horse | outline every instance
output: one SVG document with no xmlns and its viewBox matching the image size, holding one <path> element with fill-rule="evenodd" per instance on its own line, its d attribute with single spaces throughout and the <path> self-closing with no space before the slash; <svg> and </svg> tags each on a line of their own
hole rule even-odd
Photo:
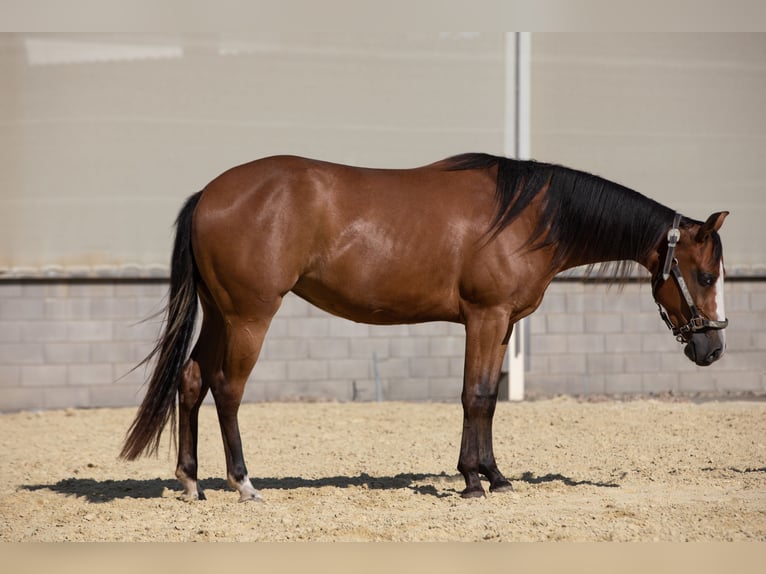
<svg viewBox="0 0 766 574">
<path fill-rule="evenodd" d="M 161 435 L 169 420 L 174 435 L 176 426 L 175 395 L 178 402 L 177 476 L 187 500 L 205 499 L 197 478 L 198 411 L 208 390 L 212 392 L 224 442 L 228 484 L 239 492 L 239 501 L 262 500 L 248 477 L 238 425 L 238 410 L 248 376 L 255 365 L 269 325 L 288 291 L 332 314 L 354 321 L 380 325 L 444 321 L 464 324 L 466 336 L 462 394 L 463 426 L 457 468 L 465 480 L 464 498 L 487 496 L 480 477 L 488 479 L 490 493 L 514 490 L 498 468 L 493 451 L 492 426 L 503 360 L 514 324 L 538 308 L 548 285 L 559 272 L 579 266 L 619 266 L 616 276 L 626 278 L 638 264 L 648 270 L 660 315 L 684 347 L 686 356 L 698 365 L 711 365 L 725 351 L 722 242 L 718 233 L 728 212 L 715 212 L 703 222 L 685 217 L 642 194 L 595 175 L 554 164 L 470 152 L 413 169 L 360 168 L 293 156 L 268 157 L 228 169 L 187 200 L 178 216 L 172 254 L 169 293 L 163 332 L 145 362 L 156 360 L 146 394 L 126 435 L 120 457 L 126 460 L 157 452 Z M 198 339 L 191 347 L 199 303 L 203 313 Z"/>
</svg>

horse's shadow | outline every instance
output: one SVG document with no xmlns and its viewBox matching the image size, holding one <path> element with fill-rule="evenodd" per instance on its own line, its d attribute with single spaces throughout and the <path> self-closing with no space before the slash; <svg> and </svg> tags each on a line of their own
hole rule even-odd
<svg viewBox="0 0 766 574">
<path fill-rule="evenodd" d="M 462 476 L 442 473 L 436 474 L 404 473 L 391 476 L 376 477 L 363 473 L 357 476 L 339 476 L 311 479 L 296 477 L 266 478 L 251 478 L 252 485 L 259 490 L 290 490 L 330 486 L 338 488 L 365 487 L 371 490 L 391 490 L 408 489 L 418 494 L 443 498 L 459 495 L 463 485 Z M 21 489 L 29 491 L 48 490 L 64 495 L 84 498 L 91 503 L 104 503 L 127 498 L 146 499 L 161 498 L 166 490 L 176 491 L 180 494 L 179 482 L 171 479 L 154 479 L 98 480 L 90 478 L 65 478 L 53 484 L 41 484 L 21 485 Z M 518 476 L 511 477 L 511 481 L 522 482 L 534 485 L 557 481 L 571 487 L 583 485 L 612 488 L 620 484 L 573 479 L 559 474 L 537 476 L 530 472 L 525 472 Z M 200 480 L 200 486 L 205 490 L 231 490 L 224 479 L 217 478 Z M 430 482 L 438 484 L 420 484 L 424 482 Z"/>
</svg>

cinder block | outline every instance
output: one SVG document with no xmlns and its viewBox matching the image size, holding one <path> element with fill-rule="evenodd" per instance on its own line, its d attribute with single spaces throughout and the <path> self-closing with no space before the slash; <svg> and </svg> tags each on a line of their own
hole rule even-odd
<svg viewBox="0 0 766 574">
<path fill-rule="evenodd" d="M 465 347 L 465 336 L 459 337 L 449 336 L 447 337 L 432 337 L 428 339 L 429 349 L 430 356 L 441 357 L 461 357 L 464 355 Z"/>
<path fill-rule="evenodd" d="M 77 386 L 80 385 L 106 385 L 114 383 L 113 374 L 113 368 L 111 364 L 88 364 L 86 365 L 69 365 L 66 367 L 67 371 L 67 380 L 68 384 Z"/>
<path fill-rule="evenodd" d="M 21 367 L 21 382 L 22 386 L 34 386 L 47 387 L 66 386 L 67 382 L 67 367 L 62 365 L 26 365 Z"/>
<path fill-rule="evenodd" d="M 606 351 L 610 353 L 628 353 L 635 352 L 641 349 L 642 338 L 640 333 L 615 333 L 605 337 Z"/>
<path fill-rule="evenodd" d="M 15 320 L 26 321 L 43 320 L 45 313 L 44 302 L 42 298 L 12 298 L 8 299 L 0 299 L 0 317 L 8 321 Z"/>
<path fill-rule="evenodd" d="M 551 355 L 548 359 L 548 366 L 550 374 L 583 374 L 587 372 L 586 367 L 586 355 L 580 354 L 557 354 Z"/>
<path fill-rule="evenodd" d="M 530 337 L 529 349 L 530 354 L 537 355 L 550 355 L 563 353 L 567 353 L 567 345 L 569 336 L 564 334 L 545 334 L 541 335 L 533 334 Z"/>
<path fill-rule="evenodd" d="M 584 319 L 583 315 L 577 314 L 569 314 L 553 313 L 546 316 L 546 332 L 551 334 L 560 333 L 582 333 L 584 330 Z"/>
<path fill-rule="evenodd" d="M 7 365 L 19 365 L 40 364 L 44 362 L 43 344 L 34 342 L 36 343 L 0 343 L 0 364 Z"/>
<path fill-rule="evenodd" d="M 117 320 L 113 321 L 109 320 L 99 321 L 76 322 L 71 324 L 73 332 L 72 337 L 76 337 L 80 340 L 105 341 L 111 340 L 132 342 L 139 341 L 153 341 L 158 339 L 163 328 L 160 318 L 140 322 Z"/>
<path fill-rule="evenodd" d="M 625 289 L 621 293 L 615 290 L 611 290 L 605 294 L 603 304 L 603 310 L 607 312 L 630 313 L 639 311 L 641 307 L 643 296 L 636 292 Z"/>
<path fill-rule="evenodd" d="M 369 336 L 376 338 L 388 338 L 392 340 L 401 337 L 407 337 L 411 336 L 410 327 L 416 327 L 413 325 L 409 325 L 404 324 L 400 325 L 373 325 L 369 326 Z"/>
<path fill-rule="evenodd" d="M 309 338 L 294 337 L 292 338 L 275 338 L 273 339 L 267 338 L 263 348 L 262 357 L 271 360 L 282 360 L 305 359 L 309 358 Z"/>
<path fill-rule="evenodd" d="M 640 352 L 635 352 L 633 353 L 624 353 L 624 368 L 627 373 L 656 373 L 660 371 L 660 362 L 656 354 Z"/>
<path fill-rule="evenodd" d="M 137 388 L 141 387 L 145 391 L 144 385 L 149 381 L 151 374 L 151 366 L 141 365 L 139 366 L 135 363 L 114 363 L 112 366 L 112 375 L 111 379 L 115 385 L 132 385 Z"/>
<path fill-rule="evenodd" d="M 641 350 L 646 353 L 650 354 L 673 351 L 681 348 L 677 341 L 674 340 L 669 330 L 665 333 L 643 333 L 641 336 Z"/>
<path fill-rule="evenodd" d="M 347 380 L 366 379 L 372 377 L 372 362 L 364 359 L 335 359 L 329 362 L 329 379 Z"/>
<path fill-rule="evenodd" d="M 730 287 L 731 284 L 726 286 L 724 298 L 726 312 L 747 312 L 751 310 L 750 297 L 750 292 L 734 292 Z M 762 295 L 766 298 L 766 292 Z"/>
<path fill-rule="evenodd" d="M 567 393 L 568 391 L 568 381 L 566 375 L 556 375 L 539 372 L 535 374 L 528 374 L 525 380 L 525 386 L 528 393 L 544 396 L 550 396 Z"/>
<path fill-rule="evenodd" d="M 91 356 L 91 360 L 97 363 L 114 363 L 118 362 L 127 363 L 135 360 L 134 351 L 135 344 L 123 341 L 114 342 L 109 341 L 105 342 L 94 342 L 89 344 Z M 75 363 L 81 361 L 71 361 Z"/>
<path fill-rule="evenodd" d="M 308 345 L 309 349 L 309 357 L 313 359 L 333 359 L 348 358 L 350 354 L 350 340 L 347 338 L 319 338 L 310 340 Z"/>
<path fill-rule="evenodd" d="M 451 329 L 451 324 L 446 322 L 437 321 L 435 322 L 430 322 L 415 324 L 410 326 L 410 335 L 417 337 L 444 337 L 449 336 Z"/>
<path fill-rule="evenodd" d="M 350 358 L 372 358 L 374 352 L 377 356 L 378 360 L 387 359 L 390 355 L 390 342 L 388 339 L 368 338 L 354 338 L 350 340 Z"/>
<path fill-rule="evenodd" d="M 0 387 L 5 387 L 9 388 L 19 386 L 21 383 L 21 367 L 17 365 L 10 365 L 0 364 Z"/>
<path fill-rule="evenodd" d="M 406 358 L 391 358 L 379 361 L 378 366 L 380 376 L 385 379 L 405 379 L 410 377 L 410 373 L 409 360 Z"/>
<path fill-rule="evenodd" d="M 259 360 L 256 364 L 249 378 L 254 381 L 284 381 L 288 379 L 287 363 L 286 361 L 276 360 Z"/>
<path fill-rule="evenodd" d="M 462 385 L 462 378 L 448 377 L 446 378 L 435 378 L 429 379 L 429 383 L 428 400 L 455 402 L 461 401 Z"/>
<path fill-rule="evenodd" d="M 763 385 L 762 371 L 730 372 L 723 372 L 716 370 L 714 376 L 717 390 L 726 392 L 749 391 L 764 391 Z"/>
<path fill-rule="evenodd" d="M 604 293 L 595 293 L 587 292 L 577 295 L 573 295 L 567 298 L 567 311 L 581 313 L 598 313 L 604 310 Z"/>
<path fill-rule="evenodd" d="M 584 375 L 569 375 L 567 381 L 567 392 L 576 395 L 585 395 L 604 394 L 606 391 L 606 375 L 600 374 L 588 374 Z"/>
<path fill-rule="evenodd" d="M 617 354 L 587 354 L 587 374 L 596 374 L 605 373 L 603 374 L 620 373 L 624 371 L 624 359 L 623 355 Z"/>
<path fill-rule="evenodd" d="M 747 371 L 760 372 L 766 371 L 766 354 L 757 351 L 751 352 L 728 349 L 722 358 L 716 364 L 717 370 Z"/>
<path fill-rule="evenodd" d="M 762 291 L 758 292 L 750 292 L 750 310 L 756 312 L 761 312 L 766 311 L 766 291 Z M 725 301 L 726 306 L 728 310 L 728 301 Z"/>
<path fill-rule="evenodd" d="M 666 333 L 670 331 L 662 320 L 658 312 L 645 312 L 647 313 L 625 314 L 623 321 L 626 332 L 639 333 Z"/>
<path fill-rule="evenodd" d="M 426 337 L 405 336 L 407 337 L 398 337 L 390 339 L 390 351 L 392 357 L 417 357 L 428 356 L 429 352 L 429 339 Z"/>
<path fill-rule="evenodd" d="M 430 384 L 428 379 L 419 379 L 412 378 L 408 379 L 399 379 L 389 380 L 387 386 L 385 393 L 385 399 L 395 401 L 424 401 L 429 399 Z"/>
<path fill-rule="evenodd" d="M 329 324 L 329 337 L 369 337 L 371 328 L 368 324 L 358 323 L 349 320 L 333 317 L 329 317 L 327 320 Z"/>
<path fill-rule="evenodd" d="M 643 379 L 641 374 L 621 373 L 610 373 L 604 377 L 605 385 L 605 392 L 608 394 L 637 394 L 642 392 L 643 386 Z"/>
<path fill-rule="evenodd" d="M 586 315 L 584 319 L 585 332 L 594 333 L 618 333 L 623 331 L 623 321 L 622 314 L 614 313 L 602 313 L 600 314 Z"/>
<path fill-rule="evenodd" d="M 83 320 L 88 320 L 90 317 L 90 299 L 84 298 L 53 298 L 44 301 L 44 318 L 51 320 L 68 320 L 72 319 Z"/>
<path fill-rule="evenodd" d="M 680 346 L 676 346 L 677 351 L 675 352 L 663 353 L 659 355 L 660 369 L 665 372 L 688 373 L 697 371 L 698 367 L 683 354 L 683 348 Z"/>
<path fill-rule="evenodd" d="M 137 302 L 135 298 L 111 298 L 95 298 L 91 300 L 90 307 L 90 317 L 96 320 L 119 319 L 129 318 L 134 319 L 139 316 Z M 154 312 L 161 310 L 161 305 Z M 149 317 L 152 313 L 146 313 Z"/>
<path fill-rule="evenodd" d="M 377 401 L 378 395 L 376 384 L 374 380 L 368 379 L 366 380 L 356 380 L 352 381 L 352 396 L 351 400 L 357 402 L 366 402 Z"/>
<path fill-rule="evenodd" d="M 410 359 L 410 370 L 411 376 L 416 378 L 449 377 L 449 359 L 442 357 L 415 357 Z"/>
<path fill-rule="evenodd" d="M 46 363 L 60 364 L 81 363 L 88 363 L 91 359 L 91 345 L 87 343 L 54 342 L 54 343 L 44 343 L 44 358 Z"/>
<path fill-rule="evenodd" d="M 544 296 L 543 302 L 542 301 L 538 310 L 546 314 L 562 314 L 567 312 L 567 293 L 561 293 L 551 292 L 550 287 Z M 573 293 L 574 289 L 569 292 Z"/>
<path fill-rule="evenodd" d="M 464 370 L 465 362 L 464 357 L 453 357 L 449 359 L 449 373 L 451 378 L 457 378 L 462 381 L 464 374 Z"/>
<path fill-rule="evenodd" d="M 0 320 L 0 343 L 17 343 L 22 341 L 22 326 L 24 323 L 16 321 L 4 321 Z"/>
<path fill-rule="evenodd" d="M 140 297 L 135 299 L 133 304 L 135 308 L 133 317 L 146 318 L 159 314 L 161 315 L 165 312 L 166 299 L 162 297 Z"/>
<path fill-rule="evenodd" d="M 3 388 L 0 387 L 0 411 L 5 412 L 11 412 L 29 410 L 38 410 L 44 405 L 45 395 L 44 389 L 27 387 Z"/>
<path fill-rule="evenodd" d="M 538 310 L 528 317 L 529 332 L 535 334 L 545 334 L 547 331 L 547 317 L 545 313 L 539 310 Z"/>
<path fill-rule="evenodd" d="M 287 318 L 287 331 L 289 337 L 327 337 L 330 333 L 330 320 L 326 318 L 292 317 Z M 335 334 L 331 336 L 339 336 Z"/>
<path fill-rule="evenodd" d="M 600 353 L 605 351 L 605 335 L 599 333 L 593 334 L 580 333 L 578 334 L 570 334 L 566 336 L 566 350 L 571 353 Z"/>
<path fill-rule="evenodd" d="M 318 381 L 326 379 L 328 374 L 328 363 L 324 360 L 295 360 L 287 363 L 288 369 L 288 375 L 287 379 L 290 381 Z"/>
<path fill-rule="evenodd" d="M 696 369 L 692 372 L 679 373 L 679 391 L 683 393 L 700 392 L 712 392 L 717 391 L 716 378 L 711 370 Z"/>
<path fill-rule="evenodd" d="M 28 321 L 23 323 L 21 331 L 22 341 L 27 342 L 67 341 L 67 323 L 59 321 Z"/>
<path fill-rule="evenodd" d="M 67 340 L 75 342 L 102 341 L 108 341 L 112 340 L 112 323 L 104 321 L 72 321 L 67 324 Z M 135 340 L 128 337 L 128 333 L 120 333 L 120 339 L 127 340 Z"/>
</svg>

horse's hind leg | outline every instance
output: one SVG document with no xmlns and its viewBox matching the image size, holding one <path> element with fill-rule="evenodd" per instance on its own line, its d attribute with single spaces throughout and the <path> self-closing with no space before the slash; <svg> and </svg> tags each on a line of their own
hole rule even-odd
<svg viewBox="0 0 766 574">
<path fill-rule="evenodd" d="M 224 444 L 226 459 L 228 483 L 240 493 L 240 502 L 252 500 L 261 500 L 261 496 L 250 481 L 244 459 L 240 434 L 238 426 L 238 411 L 247 379 L 257 360 L 271 317 L 260 321 L 227 321 L 227 331 L 222 370 L 212 381 L 211 388 L 215 401 Z"/>
<path fill-rule="evenodd" d="M 204 493 L 198 485 L 198 460 L 197 455 L 199 410 L 206 395 L 212 378 L 220 361 L 217 357 L 223 336 L 221 322 L 210 310 L 205 310 L 204 319 L 198 340 L 184 369 L 179 387 L 178 460 L 176 476 L 183 486 L 182 498 L 188 500 L 205 499 Z"/>
<path fill-rule="evenodd" d="M 207 392 L 207 387 L 202 376 L 199 363 L 191 357 L 186 364 L 183 372 L 179 392 L 178 462 L 176 470 L 176 476 L 183 486 L 182 499 L 189 500 L 205 499 L 205 495 L 198 485 L 197 470 L 198 466 L 197 455 L 198 417 L 199 409 Z"/>
</svg>

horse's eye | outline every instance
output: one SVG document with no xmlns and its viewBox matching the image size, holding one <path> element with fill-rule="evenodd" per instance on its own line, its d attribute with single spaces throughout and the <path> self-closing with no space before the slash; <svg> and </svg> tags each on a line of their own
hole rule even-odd
<svg viewBox="0 0 766 574">
<path fill-rule="evenodd" d="M 698 277 L 698 281 L 701 286 L 706 287 L 710 287 L 715 283 L 716 279 L 713 274 L 707 273 L 701 273 Z"/>
</svg>

